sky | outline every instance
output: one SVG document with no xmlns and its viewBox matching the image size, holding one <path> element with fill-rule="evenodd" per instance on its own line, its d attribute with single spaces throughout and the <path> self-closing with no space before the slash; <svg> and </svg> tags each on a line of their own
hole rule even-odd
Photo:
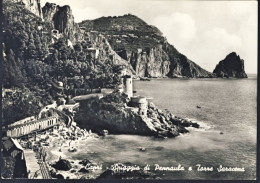
<svg viewBox="0 0 260 183">
<path fill-rule="evenodd" d="M 137 16 L 150 25 L 153 25 L 159 28 L 170 44 L 174 45 L 177 50 L 208 71 L 212 72 L 219 61 L 224 59 L 230 52 L 235 52 L 244 60 L 246 73 L 257 73 L 257 29 L 258 19 L 257 14 L 258 6 L 257 1 L 201 1 L 145 0 L 41 0 L 42 7 L 47 2 L 55 3 L 59 5 L 70 5 L 76 22 L 95 19 L 104 16 L 118 16 L 130 13 Z"/>
</svg>

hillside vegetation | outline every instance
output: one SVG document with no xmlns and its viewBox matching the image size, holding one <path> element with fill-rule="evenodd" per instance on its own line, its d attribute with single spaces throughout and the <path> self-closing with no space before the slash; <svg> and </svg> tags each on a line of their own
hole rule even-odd
<svg viewBox="0 0 260 183">
<path fill-rule="evenodd" d="M 84 34 L 84 39 L 73 44 L 69 44 L 70 41 L 65 34 L 53 34 L 54 27 L 52 22 L 44 21 L 39 17 L 27 10 L 23 4 L 10 1 L 4 1 L 3 4 L 3 46 L 3 90 L 9 89 L 3 100 L 3 123 L 10 123 L 30 115 L 35 115 L 43 106 L 52 102 L 55 98 L 50 91 L 50 87 L 54 81 L 63 81 L 66 94 L 70 94 L 73 89 L 78 88 L 90 89 L 94 88 L 103 87 L 113 88 L 118 84 L 120 80 L 117 74 L 120 70 L 119 65 L 114 65 L 108 56 L 102 55 L 102 59 L 97 59 L 88 48 L 95 47 L 96 44 L 100 44 L 103 40 L 96 34 Z"/>
</svg>

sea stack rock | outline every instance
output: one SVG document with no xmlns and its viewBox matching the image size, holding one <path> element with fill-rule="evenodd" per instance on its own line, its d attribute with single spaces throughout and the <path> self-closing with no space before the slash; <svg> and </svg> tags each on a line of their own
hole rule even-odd
<svg viewBox="0 0 260 183">
<path fill-rule="evenodd" d="M 247 75 L 244 70 L 244 60 L 239 58 L 241 57 L 234 52 L 233 52 L 228 55 L 227 55 L 225 59 L 219 62 L 219 63 L 214 70 L 213 73 L 217 75 L 217 77 L 226 77 L 243 78 L 247 78 Z"/>
</svg>

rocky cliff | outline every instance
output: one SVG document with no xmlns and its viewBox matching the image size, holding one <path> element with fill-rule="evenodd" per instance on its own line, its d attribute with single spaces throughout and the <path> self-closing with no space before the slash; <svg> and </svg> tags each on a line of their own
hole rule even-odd
<svg viewBox="0 0 260 183">
<path fill-rule="evenodd" d="M 74 34 L 80 34 L 80 31 L 78 26 L 74 21 L 74 16 L 72 15 L 72 11 L 70 7 L 71 6 L 61 6 L 57 5 L 54 3 L 48 3 L 48 1 L 42 9 L 43 15 L 44 20 L 52 23 L 54 28 L 64 35 L 73 42 L 76 41 L 77 37 L 78 36 Z"/>
<path fill-rule="evenodd" d="M 187 58 L 186 56 L 179 53 L 175 55 L 175 54 L 170 55 L 170 53 L 164 50 L 162 45 L 159 45 L 152 48 L 146 48 L 145 50 L 139 49 L 135 51 L 131 51 L 127 54 L 131 56 L 127 58 L 130 63 L 138 76 L 145 77 L 162 77 L 166 76 L 171 77 L 189 77 L 193 78 L 206 77 L 212 77 L 211 73 L 203 69 L 199 66 Z"/>
<path fill-rule="evenodd" d="M 234 52 L 233 52 L 228 55 L 227 55 L 225 59 L 219 62 L 213 72 L 214 73 L 218 76 L 216 77 L 226 77 L 243 78 L 247 78 L 247 75 L 244 70 L 244 60 L 239 58 L 241 57 Z"/>
<path fill-rule="evenodd" d="M 211 73 L 206 71 L 190 60 L 185 56 L 177 51 L 176 48 L 168 43 L 166 39 L 159 30 L 159 29 L 146 23 L 136 16 L 129 14 L 124 16 L 112 17 L 104 17 L 90 21 L 90 20 L 79 23 L 80 27 L 84 27 L 85 31 L 98 31 L 105 35 L 111 46 L 123 59 L 128 61 L 138 76 L 145 77 L 162 77 L 166 76 L 173 77 L 212 77 Z"/>
<path fill-rule="evenodd" d="M 191 126 L 195 127 L 199 127 L 199 125 L 190 121 L 183 119 L 177 117 L 167 111 L 163 111 L 157 108 L 150 102 L 147 113 L 147 116 L 143 116 L 138 114 L 138 108 L 130 107 L 127 106 L 127 100 L 123 98 L 117 93 L 113 93 L 101 99 L 96 98 L 94 99 L 84 100 L 80 102 L 80 111 L 76 113 L 75 120 L 78 124 L 78 126 L 91 129 L 96 132 L 99 132 L 105 129 L 109 131 L 109 133 L 116 134 L 133 134 L 150 136 L 169 137 L 173 137 L 177 136 L 181 133 L 185 133 L 189 131 L 185 127 Z"/>
<path fill-rule="evenodd" d="M 4 0 L 7 1 L 12 2 L 18 4 L 23 5 L 26 9 L 30 11 L 36 15 L 42 18 L 42 13 L 41 4 L 40 0 Z"/>
<path fill-rule="evenodd" d="M 114 65 L 121 65 L 125 66 L 128 70 L 129 74 L 136 75 L 136 74 L 131 65 L 131 64 L 124 59 L 118 55 L 118 53 L 113 50 L 110 44 L 107 40 L 105 36 L 97 32 L 87 32 L 83 30 L 81 30 L 81 36 L 91 44 L 87 45 L 89 46 L 88 51 L 97 53 L 96 54 L 96 65 L 98 61 L 103 63 L 108 61 L 112 63 Z"/>
<path fill-rule="evenodd" d="M 171 63 L 169 58 L 167 54 L 163 51 L 161 46 L 160 46 L 145 50 L 139 49 L 132 51 L 128 52 L 129 57 L 127 58 L 131 64 L 131 65 L 137 74 L 138 76 L 145 77 L 143 76 L 152 77 L 157 77 L 166 76 L 170 71 L 170 65 Z"/>
</svg>

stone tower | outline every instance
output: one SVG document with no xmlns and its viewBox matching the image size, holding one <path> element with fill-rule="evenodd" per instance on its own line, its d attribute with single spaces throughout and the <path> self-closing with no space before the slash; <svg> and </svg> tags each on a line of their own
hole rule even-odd
<svg viewBox="0 0 260 183">
<path fill-rule="evenodd" d="M 127 71 L 125 67 L 121 70 L 122 84 L 122 92 L 124 92 L 128 97 L 129 98 L 133 97 L 133 85 L 132 76 L 127 74 Z"/>
<path fill-rule="evenodd" d="M 133 107 L 138 107 L 138 111 L 139 115 L 146 117 L 147 117 L 148 103 L 147 98 L 145 97 L 140 96 L 136 96 L 131 98 L 131 104 L 129 104 Z"/>
<path fill-rule="evenodd" d="M 130 99 L 133 95 L 133 87 L 132 80 L 132 76 L 126 75 L 125 80 L 126 78 L 125 83 L 125 92 L 128 96 Z"/>
</svg>

